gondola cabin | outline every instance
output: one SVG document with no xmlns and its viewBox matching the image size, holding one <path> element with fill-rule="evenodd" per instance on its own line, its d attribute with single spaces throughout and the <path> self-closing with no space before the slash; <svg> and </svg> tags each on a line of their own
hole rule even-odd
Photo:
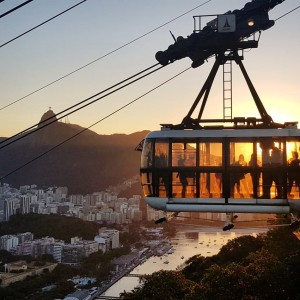
<svg viewBox="0 0 300 300">
<path fill-rule="evenodd" d="M 141 159 L 141 181 L 146 202 L 152 207 L 159 210 L 175 212 L 206 212 L 285 213 L 289 213 L 300 208 L 300 160 L 297 155 L 300 151 L 300 131 L 294 124 L 281 129 L 222 129 L 200 130 L 171 130 L 163 128 L 159 131 L 150 132 L 145 139 Z"/>
</svg>

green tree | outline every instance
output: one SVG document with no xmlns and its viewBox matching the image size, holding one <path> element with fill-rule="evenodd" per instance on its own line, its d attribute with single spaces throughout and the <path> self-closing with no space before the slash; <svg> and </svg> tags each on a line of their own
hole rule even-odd
<svg viewBox="0 0 300 300">
<path fill-rule="evenodd" d="M 235 263 L 231 263 L 225 266 L 220 266 L 216 264 L 212 265 L 206 272 L 203 278 L 200 282 L 204 289 L 200 299 L 212 299 L 221 300 L 252 299 L 249 296 L 251 289 L 251 278 L 247 273 L 244 266 Z"/>
<path fill-rule="evenodd" d="M 139 242 L 141 238 L 139 233 L 135 231 L 131 232 L 131 231 L 129 232 L 124 232 L 120 233 L 120 243 L 125 246 L 129 246 L 135 244 L 133 243 Z"/>
<path fill-rule="evenodd" d="M 113 268 L 113 266 L 111 263 L 112 260 L 122 255 L 125 255 L 131 252 L 129 247 L 122 247 L 124 248 L 113 249 L 113 250 L 106 253 L 102 253 L 102 251 L 100 251 L 90 254 L 88 258 L 83 259 L 82 263 L 81 264 L 81 273 L 84 274 L 92 276 L 96 276 L 96 277 L 98 281 L 99 282 L 108 278 L 109 278 L 111 272 Z"/>
<path fill-rule="evenodd" d="M 197 284 L 185 278 L 182 273 L 174 271 L 161 271 L 153 273 L 152 275 L 147 275 L 141 278 L 141 286 L 136 287 L 132 293 L 126 293 L 126 292 L 121 295 L 121 299 L 128 300 L 138 300 L 143 299 L 147 300 L 168 299 L 176 299 L 180 300 L 185 299 L 192 299 L 188 297 L 190 297 L 194 294 Z"/>
<path fill-rule="evenodd" d="M 289 299 L 289 293 L 288 289 L 289 283 L 288 269 L 284 262 L 273 254 L 266 250 L 262 250 L 256 253 L 252 253 L 248 256 L 249 264 L 245 268 L 246 272 L 251 276 L 251 288 L 255 296 L 265 299 Z"/>
<path fill-rule="evenodd" d="M 50 297 L 51 296 L 54 297 L 50 299 L 63 299 L 66 295 L 75 291 L 74 284 L 70 281 L 65 281 L 63 282 L 59 282 L 57 285 L 56 289 L 53 291 L 48 293 Z M 43 299 L 42 297 L 41 299 Z"/>
<path fill-rule="evenodd" d="M 285 258 L 293 255 L 298 251 L 299 247 L 299 241 L 292 232 L 292 230 L 288 227 L 280 227 L 278 228 L 272 229 L 268 231 L 266 237 L 264 245 L 264 249 L 265 249 L 277 256 L 277 257 L 281 259 L 285 259 Z"/>
<path fill-rule="evenodd" d="M 217 255 L 210 257 L 194 256 L 187 261 L 187 266 L 180 272 L 175 272 L 161 271 L 145 277 L 141 282 L 142 284 L 135 289 L 133 293 L 126 293 L 123 295 L 124 299 L 170 299 L 201 300 L 216 299 L 225 300 L 238 299 L 242 300 L 293 299 L 300 299 L 299 287 L 300 283 L 300 242 L 288 228 L 278 228 L 257 237 L 250 236 L 246 236 L 232 240 L 226 245 L 221 250 Z"/>
<path fill-rule="evenodd" d="M 261 249 L 265 243 L 265 239 L 264 235 L 260 235 L 256 237 L 248 235 L 246 236 L 242 236 L 229 241 L 228 243 L 221 248 L 216 258 L 217 262 L 220 264 L 227 264 L 233 262 L 239 263 L 243 261 L 247 257 L 249 253 L 257 251 Z"/>
<path fill-rule="evenodd" d="M 287 257 L 284 261 L 286 265 L 288 272 L 289 279 L 288 282 L 287 288 L 288 288 L 291 299 L 300 299 L 300 292 L 299 288 L 300 284 L 300 249 L 296 249 L 298 250 L 292 255 Z"/>
<path fill-rule="evenodd" d="M 78 236 L 82 237 L 84 239 L 93 239 L 98 230 L 101 227 L 95 223 L 91 222 L 84 221 L 78 218 L 67 217 L 58 215 L 45 215 L 30 213 L 32 214 L 21 215 L 17 215 L 11 216 L 10 220 L 6 222 L 0 224 L 0 235 L 9 234 L 14 234 L 28 231 L 33 233 L 35 238 L 39 238 L 49 236 L 59 239 L 63 240 L 66 242 L 70 242 L 71 237 Z"/>
<path fill-rule="evenodd" d="M 211 257 L 204 257 L 201 255 L 197 255 L 192 257 L 185 262 L 186 266 L 185 267 L 182 271 L 183 275 L 188 279 L 198 282 L 202 279 L 204 274 L 208 268 L 214 264 L 214 257 L 210 258 Z"/>
</svg>

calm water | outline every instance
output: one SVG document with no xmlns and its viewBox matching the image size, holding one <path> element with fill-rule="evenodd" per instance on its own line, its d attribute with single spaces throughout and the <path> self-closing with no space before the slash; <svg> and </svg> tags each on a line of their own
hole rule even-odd
<svg viewBox="0 0 300 300">
<path fill-rule="evenodd" d="M 182 226 L 178 231 L 175 238 L 171 239 L 170 241 L 173 247 L 174 252 L 170 254 L 166 254 L 160 257 L 151 257 L 145 262 L 134 269 L 131 273 L 134 274 L 151 274 L 154 272 L 161 270 L 174 270 L 179 267 L 189 258 L 197 254 L 201 254 L 203 256 L 211 256 L 217 254 L 222 246 L 226 244 L 230 240 L 243 235 L 255 235 L 268 230 L 264 228 L 257 228 L 253 229 L 249 228 L 235 229 L 229 232 L 223 232 L 221 228 L 196 227 L 186 227 Z M 122 292 L 127 291 L 127 292 L 133 290 L 139 283 L 139 277 L 123 277 L 106 291 L 106 292 L 101 295 L 118 297 Z"/>
</svg>

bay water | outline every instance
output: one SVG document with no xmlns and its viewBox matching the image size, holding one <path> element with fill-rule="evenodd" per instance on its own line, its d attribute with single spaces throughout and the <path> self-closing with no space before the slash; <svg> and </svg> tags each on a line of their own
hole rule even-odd
<svg viewBox="0 0 300 300">
<path fill-rule="evenodd" d="M 203 256 L 207 257 L 217 254 L 222 246 L 226 244 L 228 241 L 240 236 L 247 235 L 251 235 L 255 236 L 260 233 L 266 232 L 268 228 L 239 228 L 229 231 L 223 231 L 222 228 L 193 226 L 180 226 L 177 230 L 176 236 L 169 241 L 172 246 L 172 250 L 161 256 L 153 256 L 144 262 L 131 271 L 131 274 L 141 274 L 139 275 L 151 274 L 160 270 L 175 270 L 182 267 L 187 259 L 195 255 L 201 254 Z M 124 291 L 129 292 L 139 285 L 139 277 L 132 277 L 124 276 L 101 295 L 103 296 L 118 297 Z"/>
</svg>

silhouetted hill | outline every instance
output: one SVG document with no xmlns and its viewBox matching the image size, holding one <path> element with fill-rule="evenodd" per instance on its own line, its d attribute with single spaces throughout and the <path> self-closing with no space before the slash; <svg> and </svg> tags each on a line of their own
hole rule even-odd
<svg viewBox="0 0 300 300">
<path fill-rule="evenodd" d="M 39 123 L 40 130 L 0 150 L 0 176 L 4 176 L 33 160 L 33 162 L 21 168 L 7 177 L 3 181 L 17 187 L 28 184 L 36 184 L 39 186 L 67 186 L 69 189 L 69 193 L 89 193 L 103 190 L 110 185 L 115 185 L 139 173 L 140 153 L 133 150 L 145 136 L 148 131 L 137 132 L 129 135 L 124 134 L 100 135 L 92 131 L 73 124 L 67 124 L 57 121 L 53 112 L 49 110 L 41 119 L 42 121 L 53 115 L 55 122 L 42 129 Z M 38 160 L 34 158 L 41 156 Z"/>
</svg>

